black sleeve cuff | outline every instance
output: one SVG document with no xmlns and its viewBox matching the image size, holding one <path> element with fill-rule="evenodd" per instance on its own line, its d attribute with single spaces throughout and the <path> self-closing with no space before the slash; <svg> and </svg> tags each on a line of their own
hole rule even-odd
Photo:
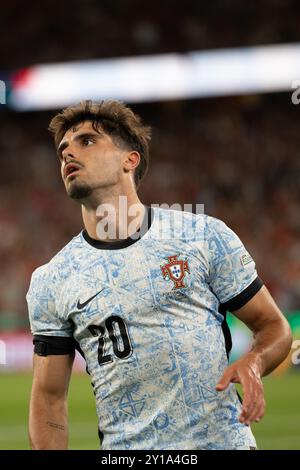
<svg viewBox="0 0 300 470">
<path fill-rule="evenodd" d="M 253 296 L 260 290 L 263 285 L 262 281 L 258 276 L 246 289 L 235 297 L 226 302 L 227 303 L 222 304 L 222 308 L 226 311 L 232 312 L 241 308 L 249 301 L 250 301 Z"/>
<path fill-rule="evenodd" d="M 40 356 L 57 355 L 65 355 L 73 353 L 75 351 L 76 343 L 73 337 L 63 337 L 40 335 L 34 335 L 33 339 L 34 349 L 34 353 Z"/>
</svg>

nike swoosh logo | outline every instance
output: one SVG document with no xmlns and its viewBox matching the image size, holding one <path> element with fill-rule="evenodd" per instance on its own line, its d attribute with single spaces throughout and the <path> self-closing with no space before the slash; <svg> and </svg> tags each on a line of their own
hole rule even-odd
<svg viewBox="0 0 300 470">
<path fill-rule="evenodd" d="M 79 299 L 77 303 L 77 308 L 80 309 L 82 309 L 90 302 L 100 293 L 105 289 L 101 289 L 101 290 L 84 302 L 82 304 Z"/>
</svg>

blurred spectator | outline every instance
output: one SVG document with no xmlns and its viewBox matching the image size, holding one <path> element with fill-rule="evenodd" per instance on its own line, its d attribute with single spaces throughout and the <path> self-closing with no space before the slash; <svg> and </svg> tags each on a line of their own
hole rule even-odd
<svg viewBox="0 0 300 470">
<path fill-rule="evenodd" d="M 26 3 L 21 0 L 12 0 L 1 5 L 0 26 L 1 49 L 0 54 L 0 65 L 2 69 L 13 69 L 39 63 L 105 58 L 141 54 L 151 54 L 230 47 L 252 46 L 260 44 L 294 42 L 300 39 L 299 19 L 300 5 L 297 0 L 260 0 L 259 4 L 237 0 L 219 0 L 202 2 L 193 0 L 178 1 L 174 0 L 153 0 L 144 4 L 137 0 L 84 0 L 68 0 L 58 3 L 48 0 Z"/>
</svg>

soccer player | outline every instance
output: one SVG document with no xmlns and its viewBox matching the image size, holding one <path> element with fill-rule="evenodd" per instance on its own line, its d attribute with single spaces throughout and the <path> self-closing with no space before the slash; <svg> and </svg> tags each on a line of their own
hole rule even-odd
<svg viewBox="0 0 300 470">
<path fill-rule="evenodd" d="M 265 406 L 261 377 L 272 371 L 288 354 L 291 344 L 291 333 L 287 322 L 257 274 L 254 262 L 237 236 L 221 221 L 205 215 L 143 206 L 137 194 L 137 188 L 148 167 L 150 131 L 128 107 L 116 101 L 85 102 L 69 107 L 54 117 L 50 124 L 61 165 L 61 175 L 68 195 L 81 204 L 84 230 L 76 236 L 47 264 L 38 268 L 33 274 L 27 298 L 32 332 L 34 336 L 34 374 L 30 407 L 29 432 L 32 449 L 66 449 L 68 444 L 67 395 L 75 348 L 79 349 L 84 356 L 94 392 L 99 423 L 99 435 L 102 449 L 248 449 L 257 447 L 249 424 L 262 418 Z M 226 311 L 231 311 L 253 331 L 254 339 L 251 351 L 229 366 L 230 336 L 226 321 Z M 243 391 L 243 404 L 239 400 L 234 383 L 241 383 Z M 125 198 L 127 208 L 120 204 Z"/>
</svg>

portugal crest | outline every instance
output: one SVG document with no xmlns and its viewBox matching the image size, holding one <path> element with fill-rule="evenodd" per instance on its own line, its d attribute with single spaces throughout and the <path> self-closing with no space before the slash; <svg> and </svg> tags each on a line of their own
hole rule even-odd
<svg viewBox="0 0 300 470">
<path fill-rule="evenodd" d="M 178 255 L 175 255 L 167 257 L 168 263 L 161 267 L 162 272 L 164 279 L 168 278 L 172 280 L 174 284 L 173 290 L 179 288 L 186 287 L 183 281 L 185 276 L 185 272 L 190 272 L 189 270 L 188 261 L 178 260 Z"/>
</svg>

